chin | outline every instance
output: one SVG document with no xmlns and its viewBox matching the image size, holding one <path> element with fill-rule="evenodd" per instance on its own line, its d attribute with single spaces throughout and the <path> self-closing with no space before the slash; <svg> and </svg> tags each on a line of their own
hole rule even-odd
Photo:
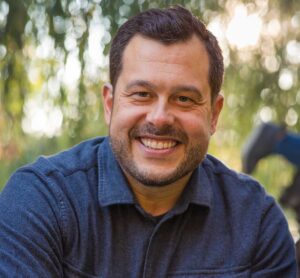
<svg viewBox="0 0 300 278">
<path fill-rule="evenodd" d="M 157 173 L 154 171 L 148 169 L 145 171 L 141 171 L 143 170 L 132 172 L 134 173 L 130 173 L 133 178 L 134 178 L 142 184 L 146 186 L 156 187 L 160 187 L 167 186 L 179 180 L 184 176 L 188 174 L 188 173 L 179 172 L 176 170 L 169 173 L 164 172 L 160 171 Z"/>
</svg>

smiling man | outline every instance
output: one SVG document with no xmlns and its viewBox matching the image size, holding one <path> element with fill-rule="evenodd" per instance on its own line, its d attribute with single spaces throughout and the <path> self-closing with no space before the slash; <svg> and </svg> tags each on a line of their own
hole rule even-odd
<svg viewBox="0 0 300 278">
<path fill-rule="evenodd" d="M 124 51 L 122 59 L 122 69 L 114 88 L 107 84 L 104 89 L 105 118 L 110 127 L 110 137 L 112 149 L 124 172 L 135 195 L 147 211 L 153 215 L 165 213 L 172 208 L 186 185 L 193 171 L 203 159 L 207 151 L 210 136 L 215 130 L 217 120 L 223 104 L 223 97 L 219 95 L 212 97 L 209 82 L 209 58 L 205 47 L 195 33 L 188 39 L 171 44 L 165 43 L 137 34 L 130 41 Z M 169 192 L 162 198 L 161 191 L 165 185 Z M 157 197 L 147 195 L 155 193 Z M 222 79 L 222 71 L 218 77 Z"/>
<path fill-rule="evenodd" d="M 11 178 L 0 197 L 0 277 L 180 277 L 254 277 L 258 278 L 279 277 L 296 277 L 296 267 L 294 247 L 284 216 L 272 197 L 268 196 L 260 185 L 249 177 L 230 170 L 215 158 L 207 154 L 210 138 L 216 130 L 217 121 L 223 105 L 223 97 L 220 93 L 223 76 L 223 61 L 221 51 L 215 38 L 200 21 L 184 8 L 178 6 L 162 10 L 154 9 L 139 14 L 122 25 L 112 43 L 110 55 L 110 72 L 111 84 L 106 84 L 103 89 L 103 99 L 106 121 L 109 126 L 109 137 L 91 139 L 55 156 L 39 159 L 34 163 L 18 170 Z"/>
</svg>

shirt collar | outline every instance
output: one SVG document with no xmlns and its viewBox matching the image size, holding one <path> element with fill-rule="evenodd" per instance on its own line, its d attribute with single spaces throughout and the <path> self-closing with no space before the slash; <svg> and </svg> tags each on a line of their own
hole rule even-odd
<svg viewBox="0 0 300 278">
<path fill-rule="evenodd" d="M 128 187 L 126 179 L 112 151 L 110 144 L 109 137 L 107 137 L 101 144 L 98 151 L 98 166 L 99 184 L 98 199 L 101 206 L 106 206 L 116 204 L 131 204 L 135 203 L 135 199 L 129 187 Z"/>
<path fill-rule="evenodd" d="M 127 183 L 126 179 L 112 151 L 110 144 L 109 137 L 106 137 L 100 146 L 98 151 L 99 179 L 99 185 L 98 198 L 101 206 L 107 206 L 117 204 L 135 204 L 136 202 L 133 194 Z M 212 207 L 212 185 L 204 166 L 206 158 L 196 169 L 192 175 L 190 180 L 182 195 L 178 204 L 181 208 L 181 204 L 185 206 L 191 203 L 202 206 Z"/>
<path fill-rule="evenodd" d="M 212 205 L 212 198 L 213 194 L 212 189 L 212 182 L 209 178 L 205 165 L 207 159 L 205 158 L 204 160 L 194 171 L 184 193 L 183 198 L 186 202 L 192 203 L 197 205 L 211 207 Z"/>
</svg>

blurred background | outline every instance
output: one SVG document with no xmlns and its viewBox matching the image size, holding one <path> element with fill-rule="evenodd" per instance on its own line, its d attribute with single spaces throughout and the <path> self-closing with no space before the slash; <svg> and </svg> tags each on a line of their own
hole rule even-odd
<svg viewBox="0 0 300 278">
<path fill-rule="evenodd" d="M 102 115 L 101 98 L 101 90 L 103 83 L 108 81 L 108 53 L 110 42 L 118 27 L 129 17 L 144 9 L 180 4 L 189 9 L 203 20 L 219 40 L 224 56 L 226 71 L 223 93 L 225 97 L 225 106 L 218 129 L 211 143 L 210 152 L 218 157 L 235 170 L 241 171 L 240 155 L 242 146 L 253 127 L 262 122 L 271 121 L 280 124 L 285 124 L 289 130 L 300 133 L 300 88 L 299 84 L 300 58 L 300 0 L 256 0 L 250 1 L 228 0 L 151 1 L 139 0 L 6 0 L 0 0 L 0 190 L 17 167 L 35 160 L 37 156 L 55 153 L 90 137 L 108 134 Z M 279 198 L 282 191 L 291 181 L 295 169 L 280 157 L 275 156 L 261 161 L 253 174 L 275 198 Z M 297 226 L 292 211 L 285 210 L 293 236 L 298 237 Z"/>
</svg>

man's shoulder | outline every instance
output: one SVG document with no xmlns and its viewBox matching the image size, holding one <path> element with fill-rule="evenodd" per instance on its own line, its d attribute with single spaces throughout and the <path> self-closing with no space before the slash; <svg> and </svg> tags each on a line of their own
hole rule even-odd
<svg viewBox="0 0 300 278">
<path fill-rule="evenodd" d="M 261 221 L 267 215 L 268 219 L 276 218 L 279 221 L 285 222 L 284 216 L 281 210 L 277 204 L 274 197 L 268 194 L 263 186 L 256 180 L 250 176 L 242 173 L 237 172 L 231 169 L 214 157 L 208 155 L 203 164 L 203 166 L 208 177 L 213 191 L 213 202 L 214 206 L 220 214 L 226 215 L 232 222 L 236 226 L 248 226 L 250 230 L 254 231 L 254 230 L 258 231 Z"/>
<path fill-rule="evenodd" d="M 30 199 L 33 205 L 35 199 L 37 205 L 44 198 L 51 201 L 54 195 L 57 201 L 58 200 L 65 205 L 67 199 L 69 200 L 74 199 L 78 200 L 84 198 L 85 194 L 89 194 L 96 197 L 95 193 L 97 182 L 97 170 L 98 164 L 97 160 L 99 148 L 106 139 L 101 137 L 87 140 L 59 153 L 49 156 L 42 156 L 32 163 L 24 166 L 20 168 L 12 175 L 1 193 L 2 197 L 6 195 L 14 199 L 16 194 L 22 195 L 18 198 L 26 202 Z M 72 194 L 73 191 L 80 192 L 77 194 Z M 69 196 L 66 200 L 64 196 Z M 36 197 L 32 197 L 35 193 Z"/>
<path fill-rule="evenodd" d="M 238 172 L 232 169 L 227 166 L 222 162 L 216 158 L 211 155 L 207 155 L 207 156 L 203 163 L 203 167 L 205 168 L 206 172 L 209 177 L 213 182 L 216 187 L 221 187 L 223 192 L 226 193 L 226 192 L 236 197 L 245 197 L 256 198 L 259 196 L 263 199 L 268 196 L 263 186 L 256 180 L 252 177 L 243 173 Z"/>
<path fill-rule="evenodd" d="M 58 172 L 64 176 L 67 176 L 78 171 L 87 171 L 91 168 L 97 166 L 97 156 L 99 147 L 105 139 L 105 137 L 97 137 L 82 142 L 68 149 L 62 151 L 56 154 L 49 156 L 43 156 L 39 157 L 36 161 L 19 169 L 20 171 L 25 170 L 30 170 L 34 172 L 39 172 L 45 175 L 50 175 L 54 172 Z"/>
</svg>

